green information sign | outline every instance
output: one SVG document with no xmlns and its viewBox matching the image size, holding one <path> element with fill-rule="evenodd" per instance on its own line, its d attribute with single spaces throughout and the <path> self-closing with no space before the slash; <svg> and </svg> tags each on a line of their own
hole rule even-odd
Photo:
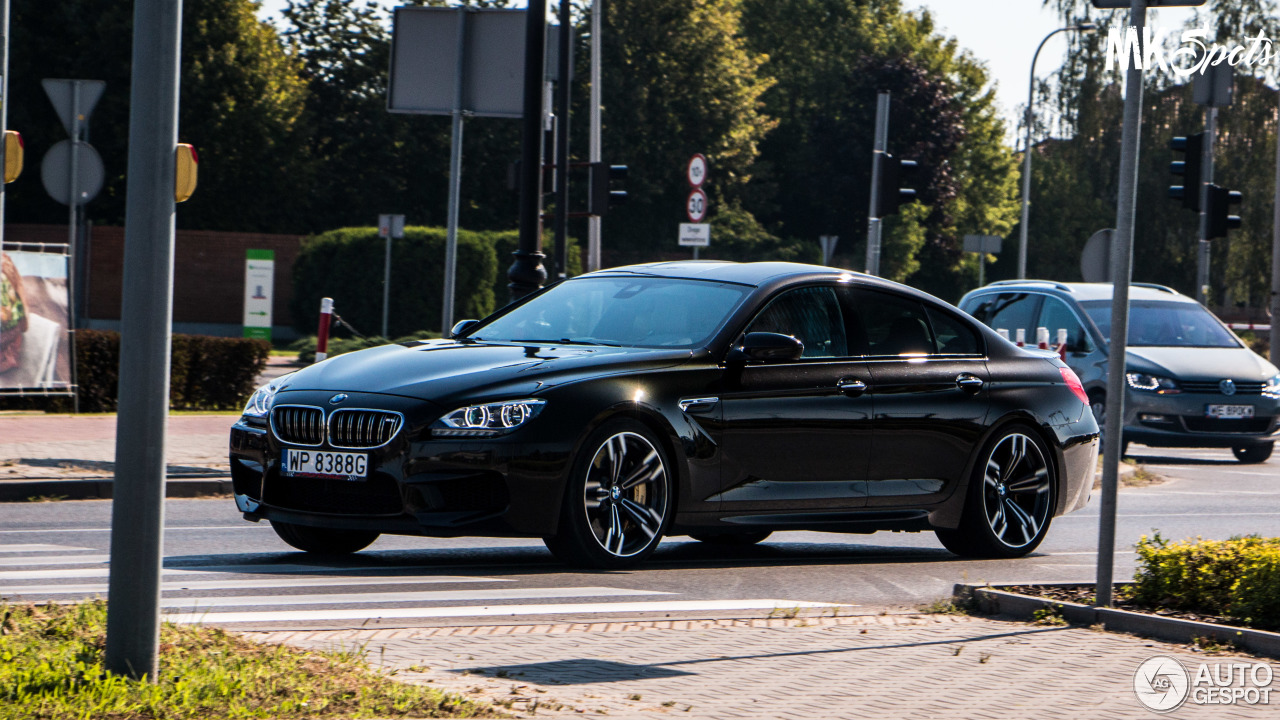
<svg viewBox="0 0 1280 720">
<path fill-rule="evenodd" d="M 246 253 L 246 267 L 243 324 L 243 337 L 271 341 L 273 281 L 274 277 L 274 251 L 249 249 Z"/>
</svg>

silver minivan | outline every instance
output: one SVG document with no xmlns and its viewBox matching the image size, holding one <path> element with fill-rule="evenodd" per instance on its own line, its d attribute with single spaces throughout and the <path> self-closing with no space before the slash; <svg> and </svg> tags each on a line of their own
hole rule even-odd
<svg viewBox="0 0 1280 720">
<path fill-rule="evenodd" d="M 1131 286 L 1124 429 L 1122 455 L 1130 441 L 1153 447 L 1230 447 L 1238 460 L 1248 463 L 1264 462 L 1271 456 L 1280 418 L 1280 369 L 1250 350 L 1229 328 L 1193 299 L 1164 286 L 1136 282 Z M 1061 329 L 1067 332 L 1063 358 L 1082 380 L 1100 428 L 1103 424 L 1112 288 L 1111 283 L 1063 283 L 1030 279 L 996 282 L 965 294 L 958 306 L 996 330 L 1004 329 L 1015 342 L 1021 329 L 1029 345 L 1035 345 L 1037 328 L 1047 328 L 1054 345 Z"/>
</svg>

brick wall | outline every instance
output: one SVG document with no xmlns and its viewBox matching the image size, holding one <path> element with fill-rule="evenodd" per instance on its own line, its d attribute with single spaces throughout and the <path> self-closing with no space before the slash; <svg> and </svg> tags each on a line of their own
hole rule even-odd
<svg viewBox="0 0 1280 720">
<path fill-rule="evenodd" d="M 276 326 L 290 326 L 289 302 L 292 296 L 292 266 L 299 252 L 303 236 L 209 231 L 178 230 L 176 236 L 174 278 L 174 323 L 207 323 L 240 325 L 243 320 L 245 253 L 248 249 L 275 250 L 275 272 L 272 323 Z M 94 226 L 89 240 L 88 317 L 97 320 L 118 320 L 120 315 L 123 263 L 124 228 L 109 226 Z M 66 243 L 67 226 L 10 224 L 5 229 L 5 242 Z"/>
</svg>

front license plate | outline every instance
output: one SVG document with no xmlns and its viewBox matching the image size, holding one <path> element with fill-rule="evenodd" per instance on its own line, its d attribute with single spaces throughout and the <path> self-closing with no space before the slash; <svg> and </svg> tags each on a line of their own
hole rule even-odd
<svg viewBox="0 0 1280 720">
<path fill-rule="evenodd" d="M 362 480 L 367 477 L 368 454 L 362 453 L 335 452 L 308 450 L 285 449 L 283 458 L 282 469 L 283 474 L 290 476 L 333 478 L 341 478 L 355 480 Z"/>
<path fill-rule="evenodd" d="M 1254 407 L 1251 405 L 1208 405 L 1206 408 L 1206 417 L 1221 419 L 1245 419 L 1254 417 Z"/>
</svg>

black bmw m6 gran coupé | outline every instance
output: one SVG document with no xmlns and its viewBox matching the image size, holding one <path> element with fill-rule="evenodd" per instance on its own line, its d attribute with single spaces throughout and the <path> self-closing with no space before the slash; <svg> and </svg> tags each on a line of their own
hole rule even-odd
<svg viewBox="0 0 1280 720">
<path fill-rule="evenodd" d="M 383 533 L 445 537 L 468 535 L 541 537 L 555 555 L 570 564 L 617 569 L 650 556 L 664 536 L 685 535 L 710 543 L 754 543 L 781 529 L 863 533 L 932 530 L 947 548 L 965 557 L 1018 557 L 1038 547 L 1054 518 L 1088 502 L 1098 448 L 1098 428 L 1076 375 L 1054 355 L 1018 348 L 972 318 L 927 294 L 871 276 L 800 264 L 698 261 L 645 264 L 594 272 L 546 288 L 479 321 L 460 322 L 447 339 L 390 345 L 335 357 L 278 379 L 256 391 L 230 436 L 235 501 L 247 520 L 267 519 L 285 542 L 304 551 L 333 554 L 359 551 Z"/>
</svg>

